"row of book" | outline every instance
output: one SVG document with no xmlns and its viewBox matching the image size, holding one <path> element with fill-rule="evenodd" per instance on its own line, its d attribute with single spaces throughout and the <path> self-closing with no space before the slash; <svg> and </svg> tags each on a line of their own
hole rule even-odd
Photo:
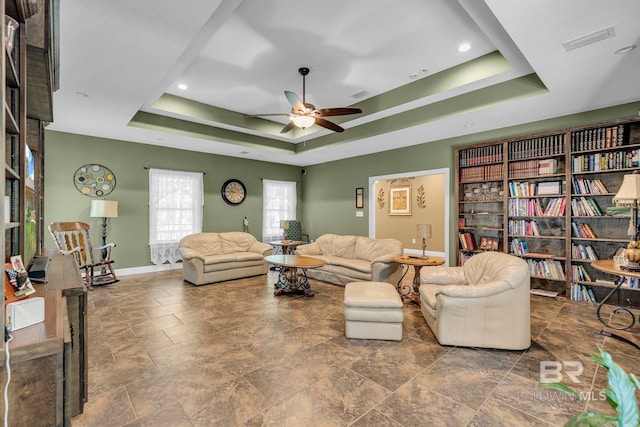
<svg viewBox="0 0 640 427">
<path fill-rule="evenodd" d="M 527 159 L 528 158 L 543 156 L 558 155 L 563 154 L 565 150 L 564 138 L 564 134 L 556 134 L 558 135 L 553 135 L 510 142 L 509 145 L 509 160 Z"/>
<path fill-rule="evenodd" d="M 509 177 L 512 178 L 517 178 L 532 177 L 542 175 L 549 175 L 557 173 L 558 167 L 558 161 L 555 159 L 542 159 L 538 160 L 529 160 L 510 163 L 508 167 Z"/>
<path fill-rule="evenodd" d="M 459 238 L 462 250 L 469 251 L 477 250 L 477 246 L 474 235 L 472 233 L 468 232 L 462 232 L 464 233 L 459 233 Z"/>
<path fill-rule="evenodd" d="M 543 207 L 540 199 L 510 199 L 508 202 L 508 212 L 509 216 L 563 216 L 565 211 L 566 203 L 566 197 L 554 197 L 549 200 L 544 208 Z"/>
<path fill-rule="evenodd" d="M 503 179 L 503 163 L 490 165 L 479 166 L 462 169 L 460 169 L 460 182 L 483 181 L 498 181 Z"/>
<path fill-rule="evenodd" d="M 516 255 L 524 255 L 528 253 L 529 253 L 529 249 L 528 244 L 526 241 L 521 241 L 520 239 L 514 238 L 509 243 L 510 253 Z"/>
<path fill-rule="evenodd" d="M 590 239 L 597 238 L 596 234 L 590 226 L 589 224 L 583 223 L 578 223 L 572 222 L 571 227 L 572 227 L 573 237 L 582 238 L 586 238 Z"/>
<path fill-rule="evenodd" d="M 593 198 L 589 197 L 582 197 L 573 198 L 571 201 L 571 211 L 573 216 L 602 216 L 602 212 L 599 207 L 597 203 Z"/>
<path fill-rule="evenodd" d="M 625 139 L 625 125 L 614 125 L 614 126 L 592 129 L 587 129 L 574 132 L 571 135 L 571 146 L 573 151 L 579 151 L 599 149 L 624 145 Z"/>
<path fill-rule="evenodd" d="M 630 168 L 638 167 L 640 162 L 640 149 L 633 150 L 579 155 L 572 158 L 572 172 L 592 172 Z"/>
<path fill-rule="evenodd" d="M 592 289 L 582 284 L 572 283 L 571 286 L 571 300 L 576 301 L 585 301 L 594 303 L 597 302 L 594 293 Z"/>
<path fill-rule="evenodd" d="M 573 177 L 572 182 L 573 194 L 609 194 L 608 190 L 600 179 L 593 179 L 577 178 Z"/>
<path fill-rule="evenodd" d="M 529 267 L 531 276 L 557 280 L 565 280 L 565 275 L 563 265 L 560 261 L 551 259 L 533 259 L 529 258 L 526 260 Z"/>
<path fill-rule="evenodd" d="M 538 225 L 536 221 L 522 220 L 508 220 L 508 235 L 531 236 L 539 236 L 540 234 Z"/>
<path fill-rule="evenodd" d="M 503 161 L 502 146 L 501 144 L 497 145 L 490 145 L 472 148 L 460 151 L 460 157 L 459 162 L 460 166 L 471 166 L 479 164 L 501 162 Z"/>
<path fill-rule="evenodd" d="M 571 279 L 575 281 L 589 282 L 593 281 L 589 275 L 583 265 L 571 265 Z"/>
<path fill-rule="evenodd" d="M 572 244 L 571 249 L 571 253 L 572 259 L 587 260 L 597 260 L 599 259 L 597 255 L 593 249 L 590 245 L 577 244 Z"/>
</svg>

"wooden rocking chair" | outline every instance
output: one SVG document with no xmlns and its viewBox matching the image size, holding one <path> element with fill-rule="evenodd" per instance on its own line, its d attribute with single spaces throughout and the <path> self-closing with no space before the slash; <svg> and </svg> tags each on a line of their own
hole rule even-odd
<svg viewBox="0 0 640 427">
<path fill-rule="evenodd" d="M 73 256 L 82 272 L 85 284 L 89 288 L 95 285 L 102 285 L 114 283 L 120 281 L 117 278 L 112 265 L 114 261 L 111 258 L 111 249 L 116 246 L 114 242 L 101 246 L 92 246 L 89 233 L 90 227 L 88 224 L 81 222 L 54 222 L 49 225 L 49 230 L 58 248 L 62 254 Z"/>
</svg>

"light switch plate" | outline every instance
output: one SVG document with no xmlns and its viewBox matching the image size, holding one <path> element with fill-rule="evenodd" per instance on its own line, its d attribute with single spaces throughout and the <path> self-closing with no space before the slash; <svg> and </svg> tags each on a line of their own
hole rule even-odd
<svg viewBox="0 0 640 427">
<path fill-rule="evenodd" d="M 364 212 L 362 211 L 356 211 L 356 217 L 362 217 L 364 216 Z"/>
</svg>

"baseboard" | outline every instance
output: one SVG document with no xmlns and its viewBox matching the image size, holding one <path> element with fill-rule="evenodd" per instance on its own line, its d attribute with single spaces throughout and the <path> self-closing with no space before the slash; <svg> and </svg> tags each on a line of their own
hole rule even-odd
<svg viewBox="0 0 640 427">
<path fill-rule="evenodd" d="M 182 269 L 182 263 L 175 263 L 173 264 L 169 264 L 155 265 L 135 267 L 119 269 L 115 270 L 117 276 L 125 276 L 139 274 L 151 273 L 172 270 Z"/>
</svg>

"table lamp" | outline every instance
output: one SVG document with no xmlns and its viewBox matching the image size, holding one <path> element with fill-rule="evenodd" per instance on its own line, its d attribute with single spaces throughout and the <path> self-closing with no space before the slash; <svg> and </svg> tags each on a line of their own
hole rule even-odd
<svg viewBox="0 0 640 427">
<path fill-rule="evenodd" d="M 640 200 L 640 175 L 637 170 L 633 174 L 624 175 L 622 184 L 612 201 L 616 206 L 631 206 L 630 222 L 628 232 L 631 237 L 631 239 L 624 254 L 629 261 L 637 263 L 640 262 L 640 240 L 638 240 L 638 200 Z"/>
<path fill-rule="evenodd" d="M 91 203 L 90 217 L 97 217 L 102 218 L 102 246 L 106 245 L 107 223 L 107 218 L 118 218 L 118 213 L 117 209 L 118 203 L 117 201 L 106 200 L 102 199 L 92 200 Z M 103 249 L 103 256 L 106 257 L 106 249 Z"/>
<path fill-rule="evenodd" d="M 289 221 L 287 220 L 280 220 L 280 228 L 283 229 L 283 242 L 286 242 L 286 230 L 289 229 Z"/>
<path fill-rule="evenodd" d="M 431 224 L 417 224 L 416 228 L 416 232 L 418 239 L 421 239 L 422 249 L 422 254 L 421 258 L 428 259 L 425 253 L 426 247 L 426 240 L 432 237 Z"/>
</svg>

